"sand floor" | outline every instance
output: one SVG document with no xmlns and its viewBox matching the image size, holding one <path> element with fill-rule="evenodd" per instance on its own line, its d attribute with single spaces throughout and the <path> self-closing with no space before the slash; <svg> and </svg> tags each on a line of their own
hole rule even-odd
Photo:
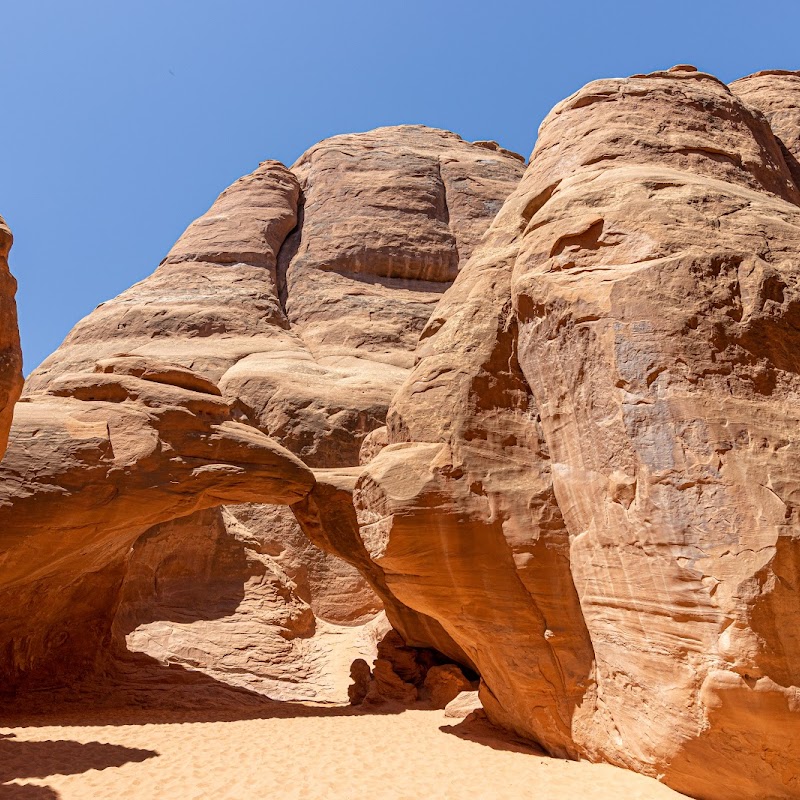
<svg viewBox="0 0 800 800">
<path fill-rule="evenodd" d="M 549 759 L 524 745 L 505 738 L 484 722 L 448 720 L 441 711 L 407 710 L 397 713 L 354 713 L 351 709 L 310 707 L 297 704 L 276 704 L 274 712 L 261 712 L 249 719 L 225 719 L 210 713 L 192 720 L 186 713 L 116 712 L 29 719 L 22 725 L 0 728 L 0 798 L 7 800 L 105 800 L 113 798 L 152 800 L 251 800 L 446 800 L 450 798 L 558 800 L 654 800 L 683 797 L 653 780 L 614 767 Z"/>
</svg>

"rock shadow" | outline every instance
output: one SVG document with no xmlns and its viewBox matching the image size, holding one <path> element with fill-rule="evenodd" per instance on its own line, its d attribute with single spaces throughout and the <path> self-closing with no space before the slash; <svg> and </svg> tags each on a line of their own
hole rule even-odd
<svg viewBox="0 0 800 800">
<path fill-rule="evenodd" d="M 471 713 L 464 719 L 451 725 L 440 726 L 439 730 L 464 740 L 474 742 L 498 750 L 515 752 L 549 758 L 548 754 L 533 742 L 520 738 L 509 732 L 497 727 L 491 723 L 484 712 L 480 710 Z"/>
<path fill-rule="evenodd" d="M 0 787 L 0 800 L 59 800 L 61 796 L 54 790 L 51 787 L 32 784 L 2 784 Z"/>
<path fill-rule="evenodd" d="M 50 787 L 10 784 L 13 780 L 46 778 L 52 775 L 75 775 L 94 769 L 100 770 L 112 767 L 119 767 L 132 762 L 141 762 L 160 755 L 155 751 L 93 741 L 85 743 L 72 740 L 20 741 L 13 733 L 0 735 L 0 799 L 39 800 L 59 797 Z"/>
<path fill-rule="evenodd" d="M 4 709 L 2 725 L 9 729 L 54 726 L 114 726 L 148 724 L 205 723 L 278 718 L 383 715 L 403 713 L 408 707 L 392 703 L 358 706 L 277 700 L 251 690 L 225 683 L 203 673 L 175 664 L 166 665 L 144 654 L 128 653 L 123 661 L 115 660 L 106 666 L 114 670 L 89 676 L 82 682 L 54 690 L 29 692 L 0 698 L 0 704 Z"/>
<path fill-rule="evenodd" d="M 261 565 L 249 562 L 244 545 L 226 530 L 219 507 L 196 512 L 152 527 L 137 539 L 128 558 L 113 622 L 113 635 L 124 649 L 124 637 L 139 626 L 158 621 L 169 621 L 183 624 L 221 619 L 234 614 L 245 597 L 245 585 Z"/>
</svg>

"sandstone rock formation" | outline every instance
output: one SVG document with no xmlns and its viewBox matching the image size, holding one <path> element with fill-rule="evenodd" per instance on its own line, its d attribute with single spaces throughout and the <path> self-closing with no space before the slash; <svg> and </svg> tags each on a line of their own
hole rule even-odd
<svg viewBox="0 0 800 800">
<path fill-rule="evenodd" d="M 352 705 L 380 706 L 387 703 L 408 706 L 421 702 L 425 708 L 443 708 L 463 691 L 477 689 L 478 683 L 469 679 L 457 664 L 447 662 L 446 657 L 434 650 L 409 646 L 399 632 L 391 628 L 377 641 L 376 654 L 371 666 L 362 658 L 355 659 L 350 666 L 350 678 L 352 682 L 348 689 L 348 696 Z"/>
<path fill-rule="evenodd" d="M 227 502 L 268 501 L 287 504 L 305 497 L 314 482 L 313 474 L 300 460 L 253 427 L 231 420 L 230 408 L 213 384 L 189 370 L 151 361 L 149 371 L 141 371 L 141 359 L 120 357 L 99 362 L 104 372 L 67 374 L 54 381 L 49 392 L 23 399 L 16 407 L 11 444 L 1 466 L 0 539 L 3 554 L 1 598 L 5 606 L 2 623 L 4 690 L 32 672 L 47 672 L 54 678 L 64 664 L 87 669 L 95 661 L 113 611 L 131 546 L 141 534 L 162 521 Z"/>
<path fill-rule="evenodd" d="M 445 708 L 445 718 L 464 719 L 474 712 L 482 709 L 478 691 L 463 691 L 447 704 Z"/>
<path fill-rule="evenodd" d="M 299 533 L 290 511 L 285 507 L 244 504 L 209 510 L 154 527 L 137 539 L 130 552 L 113 623 L 114 663 L 127 663 L 130 652 L 147 654 L 162 663 L 177 664 L 201 671 L 221 683 L 267 694 L 274 699 L 301 700 L 344 699 L 348 666 L 357 652 L 371 659 L 375 647 L 364 627 L 375 615 L 376 599 L 368 585 L 348 565 L 319 551 Z M 141 668 L 135 663 L 125 681 L 134 681 Z"/>
<path fill-rule="evenodd" d="M 636 80 L 620 87 L 596 85 L 556 109 L 542 138 L 534 194 L 565 178 L 533 220 L 515 263 L 512 292 L 520 324 L 519 359 L 538 404 L 554 470 L 554 489 L 572 538 L 573 573 L 595 652 L 597 696 L 607 709 L 606 730 L 634 744 L 634 767 L 661 770 L 674 788 L 703 797 L 793 796 L 800 790 L 800 761 L 797 756 L 800 640 L 781 631 L 781 621 L 800 612 L 797 527 L 798 441 L 796 437 L 798 377 L 800 194 L 779 143 L 767 125 L 714 78 L 688 71 L 646 77 L 645 110 L 654 122 L 639 124 L 624 153 L 599 175 L 590 162 L 619 152 L 617 134 L 585 137 L 575 145 L 582 167 L 565 176 L 555 159 L 547 159 L 548 146 L 579 116 L 590 126 L 603 122 L 603 100 L 583 110 L 594 94 L 635 107 Z M 594 190 L 609 198 L 600 205 L 590 202 Z M 602 557 L 605 575 L 591 568 Z"/>
<path fill-rule="evenodd" d="M 386 406 L 413 364 L 416 341 L 432 310 L 522 174 L 523 167 L 515 157 L 464 142 L 457 135 L 413 125 L 330 138 L 312 148 L 290 169 L 269 161 L 225 191 L 209 211 L 189 227 L 154 274 L 96 310 L 76 326 L 59 349 L 30 376 L 25 392 L 32 395 L 64 373 L 93 371 L 96 360 L 122 352 L 184 365 L 219 383 L 224 396 L 235 401 L 238 415 L 280 441 L 312 467 L 356 466 L 363 436 L 383 424 Z"/>
<path fill-rule="evenodd" d="M 22 389 L 22 360 L 20 348 L 15 300 L 16 283 L 8 268 L 8 257 L 13 239 L 10 231 L 4 220 L 0 216 L 0 458 L 5 450 L 14 405 Z"/>
<path fill-rule="evenodd" d="M 664 72 L 593 82 L 556 106 L 543 124 L 528 170 L 497 145 L 412 126 L 334 138 L 314 147 L 290 170 L 270 161 L 232 187 L 188 230 L 155 274 L 89 315 L 29 380 L 0 472 L 0 534 L 9 544 L 0 563 L 0 596 L 10 616 L 0 627 L 6 670 L 22 680 L 56 657 L 75 666 L 98 648 L 121 662 L 126 647 L 242 687 L 281 693 L 282 681 L 322 692 L 321 674 L 334 663 L 322 638 L 369 619 L 382 603 L 394 631 L 382 639 L 372 673 L 364 653 L 351 658 L 354 703 L 376 696 L 408 703 L 441 687 L 466 687 L 442 664 L 449 658 L 480 674 L 480 700 L 490 720 L 537 742 L 553 755 L 606 761 L 642 772 L 702 800 L 797 797 L 800 792 L 800 438 L 800 81 L 796 73 L 758 73 L 731 86 L 686 65 Z"/>
<path fill-rule="evenodd" d="M 759 111 L 765 115 L 775 136 L 782 148 L 784 157 L 796 184 L 800 185 L 800 118 L 800 107 L 797 100 L 800 90 L 800 73 L 782 70 L 773 70 L 756 73 L 731 83 L 731 90 L 750 107 Z"/>
<path fill-rule="evenodd" d="M 103 670 L 119 669 L 129 650 L 204 673 L 219 681 L 289 699 L 345 697 L 347 668 L 362 639 L 358 628 L 382 608 L 370 585 L 347 561 L 318 549 L 304 536 L 285 505 L 302 499 L 290 482 L 283 494 L 254 477 L 229 490 L 214 486 L 216 466 L 208 468 L 209 485 L 170 474 L 169 479 L 186 485 L 168 507 L 161 503 L 175 493 L 156 491 L 184 444 L 164 443 L 188 424 L 194 440 L 204 441 L 224 415 L 224 430 L 243 437 L 247 422 L 316 468 L 357 466 L 363 439 L 382 426 L 390 399 L 411 368 L 420 329 L 523 172 L 522 160 L 491 143 L 469 144 L 454 134 L 412 125 L 332 138 L 310 149 L 291 170 L 270 160 L 226 190 L 207 213 L 189 227 L 153 275 L 103 305 L 78 324 L 61 347 L 30 376 L 9 455 L 0 468 L 0 531 L 12 519 L 21 562 L 32 549 L 36 558 L 0 591 L 17 592 L 22 583 L 63 599 L 48 609 L 34 607 L 39 643 L 28 642 L 11 621 L 0 633 L 18 643 L 8 672 L 50 681 L 67 666 L 88 674 L 87 654 L 103 651 Z M 145 470 L 148 494 L 126 497 Z M 198 444 L 191 457 L 230 458 Z M 184 394 L 166 397 L 162 384 L 177 384 Z M 266 447 L 264 437 L 251 430 L 255 453 Z M 81 473 L 81 464 L 100 464 L 91 476 Z M 53 558 L 52 540 L 59 539 L 59 558 Z"/>
<path fill-rule="evenodd" d="M 367 661 L 361 658 L 357 658 L 352 663 L 350 669 L 350 678 L 352 682 L 348 689 L 348 698 L 351 704 L 356 706 L 362 704 L 366 698 L 369 691 L 372 674 L 370 666 Z"/>
<path fill-rule="evenodd" d="M 460 694 L 470 692 L 473 688 L 473 684 L 456 664 L 433 665 L 428 671 L 424 679 L 423 694 L 433 708 L 443 709 L 456 699 Z"/>
<path fill-rule="evenodd" d="M 778 140 L 764 117 L 716 79 L 687 66 L 667 72 L 592 83 L 557 106 L 543 124 L 527 173 L 428 322 L 418 349 L 419 363 L 394 399 L 388 418 L 388 444 L 367 466 L 355 489 L 362 541 L 394 598 L 438 621 L 482 674 L 481 699 L 491 719 L 538 741 L 553 754 L 606 760 L 657 776 L 685 793 L 704 798 L 793 797 L 799 793 L 800 644 L 791 621 L 800 618 L 800 551 L 798 543 L 798 377 L 800 193 L 788 160 L 791 122 Z"/>
</svg>

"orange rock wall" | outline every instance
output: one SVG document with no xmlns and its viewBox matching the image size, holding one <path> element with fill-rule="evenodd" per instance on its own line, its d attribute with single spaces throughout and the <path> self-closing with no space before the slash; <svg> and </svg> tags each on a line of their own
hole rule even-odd
<svg viewBox="0 0 800 800">
<path fill-rule="evenodd" d="M 791 620 L 800 618 L 798 523 L 798 376 L 800 197 L 791 160 L 792 117 L 774 112 L 782 131 L 777 137 L 762 114 L 735 93 L 751 78 L 728 87 L 690 67 L 591 84 L 557 106 L 543 124 L 528 170 L 423 330 L 415 370 L 398 392 L 388 414 L 388 445 L 367 465 L 354 490 L 363 541 L 396 598 L 437 620 L 481 671 L 483 704 L 492 719 L 538 741 L 554 754 L 610 761 L 660 778 L 681 791 L 701 798 L 795 797 L 800 789 L 798 643 Z M 762 76 L 775 96 L 796 91 L 795 78 Z"/>
<path fill-rule="evenodd" d="M 0 217 L 0 457 L 5 449 L 12 418 L 13 408 L 22 388 L 22 359 L 20 347 L 15 300 L 16 283 L 8 268 L 8 256 L 13 240 L 11 232 L 2 217 Z"/>
</svg>

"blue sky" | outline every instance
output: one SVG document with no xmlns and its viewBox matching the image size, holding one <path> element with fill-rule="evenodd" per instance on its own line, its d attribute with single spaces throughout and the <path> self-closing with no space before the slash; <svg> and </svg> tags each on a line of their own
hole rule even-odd
<svg viewBox="0 0 800 800">
<path fill-rule="evenodd" d="M 100 303 L 152 272 L 188 223 L 204 211 L 222 189 L 269 157 L 290 164 L 308 147 L 325 136 L 390 124 L 419 123 L 451 129 L 470 140 L 491 138 L 528 156 L 539 124 L 552 105 L 590 80 L 692 63 L 728 81 L 763 68 L 800 69 L 800 2 L 758 1 L 585 2 L 581 0 L 462 2 L 360 2 L 142 0 L 132 3 L 86 0 L 1 0 L 0 48 L 0 211 L 16 235 L 10 263 L 19 283 L 18 301 L 26 374 L 57 347 L 74 323 Z"/>
</svg>

